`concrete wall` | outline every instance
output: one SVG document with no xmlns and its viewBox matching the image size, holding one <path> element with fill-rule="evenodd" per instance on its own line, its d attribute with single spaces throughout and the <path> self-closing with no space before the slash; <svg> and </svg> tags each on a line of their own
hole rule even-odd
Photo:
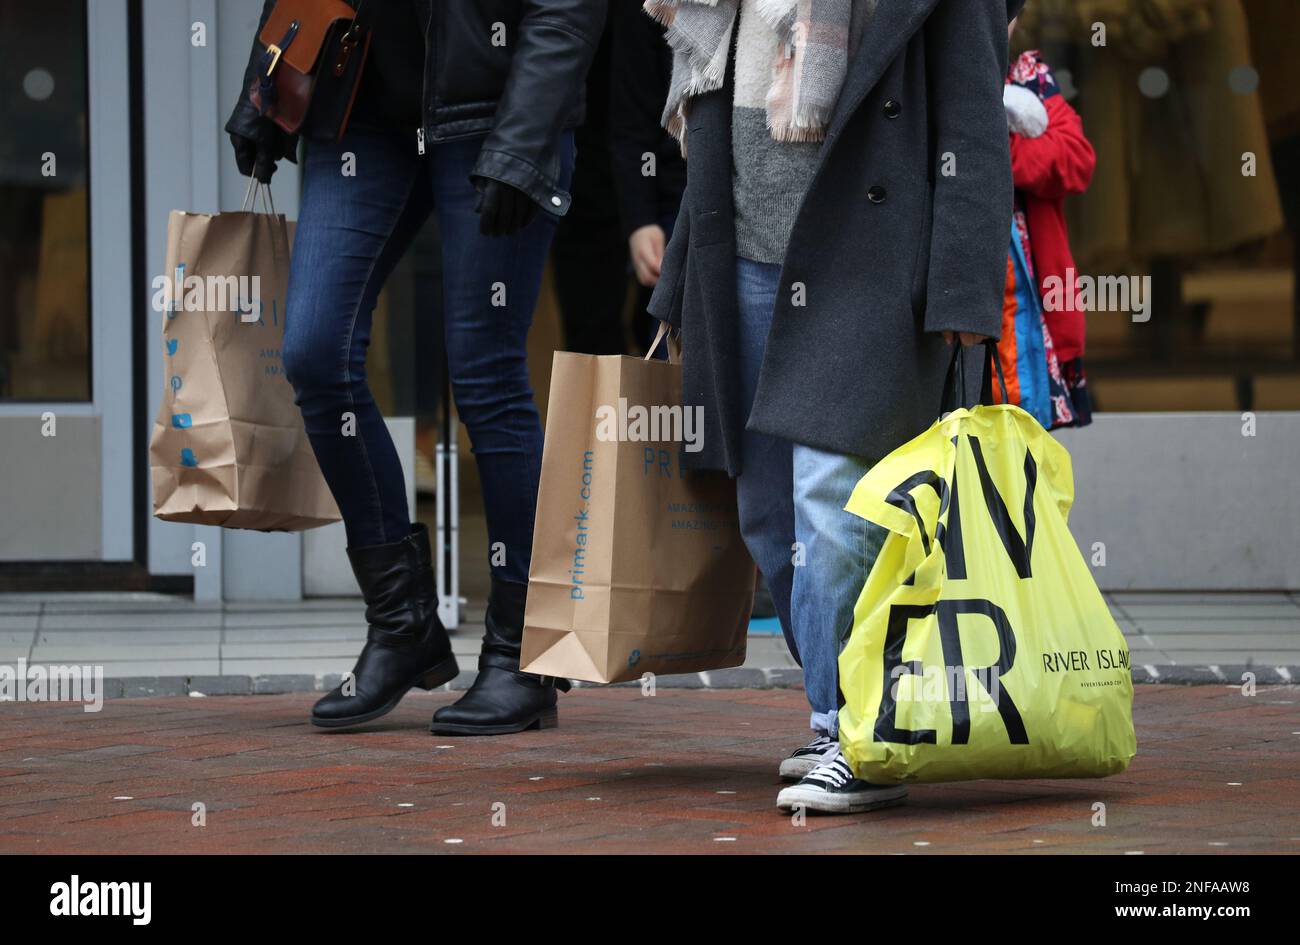
<svg viewBox="0 0 1300 945">
<path fill-rule="evenodd" d="M 1092 569 L 1102 589 L 1300 590 L 1300 412 L 1255 413 L 1253 436 L 1241 413 L 1098 414 L 1090 427 L 1057 432 L 1073 459 L 1076 501 L 1070 520 L 1071 532 L 1091 562 L 1096 542 L 1104 543 L 1106 564 Z"/>
</svg>

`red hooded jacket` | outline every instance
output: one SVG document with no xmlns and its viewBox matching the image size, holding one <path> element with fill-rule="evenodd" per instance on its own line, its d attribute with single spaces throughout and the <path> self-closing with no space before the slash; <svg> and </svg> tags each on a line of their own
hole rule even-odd
<svg viewBox="0 0 1300 945">
<path fill-rule="evenodd" d="M 1095 151 L 1085 136 L 1080 116 L 1066 101 L 1049 69 L 1035 50 L 1023 53 L 1011 68 L 1007 81 L 1037 92 L 1047 112 L 1049 123 L 1045 133 L 1033 139 L 1013 132 L 1010 137 L 1013 180 L 1025 211 L 1032 256 L 1041 296 L 1047 298 L 1048 280 L 1060 279 L 1064 286 L 1075 285 L 1066 270 L 1076 270 L 1071 254 L 1063 206 L 1065 195 L 1083 193 L 1091 181 L 1096 161 Z M 1059 361 L 1064 364 L 1084 355 L 1085 316 L 1076 294 L 1071 310 L 1051 310 L 1044 304 L 1044 315 Z"/>
</svg>

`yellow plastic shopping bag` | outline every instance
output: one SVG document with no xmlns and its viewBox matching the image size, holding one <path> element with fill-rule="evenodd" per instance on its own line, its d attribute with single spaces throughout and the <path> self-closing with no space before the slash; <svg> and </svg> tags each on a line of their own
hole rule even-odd
<svg viewBox="0 0 1300 945">
<path fill-rule="evenodd" d="M 1136 753 L 1129 652 L 1066 524 L 1074 492 L 1068 452 L 1028 414 L 1014 405 L 958 408 L 875 466 L 858 483 L 845 509 L 890 530 L 856 605 L 851 635 L 840 656 L 840 741 L 857 776 L 876 783 L 993 778 L 1101 777 L 1123 771 Z"/>
</svg>

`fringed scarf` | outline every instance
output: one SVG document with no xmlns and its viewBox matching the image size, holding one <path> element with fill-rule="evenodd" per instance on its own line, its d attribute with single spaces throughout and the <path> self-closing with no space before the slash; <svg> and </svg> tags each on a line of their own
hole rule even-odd
<svg viewBox="0 0 1300 945">
<path fill-rule="evenodd" d="M 875 8 L 875 0 L 756 0 L 755 10 L 782 40 L 772 70 L 772 81 L 766 96 L 767 125 L 774 139 L 780 141 L 821 141 L 843 84 L 861 21 L 855 6 Z M 674 53 L 672 77 L 663 120 L 664 127 L 684 145 L 687 115 L 692 97 L 723 87 L 741 0 L 645 0 L 644 10 L 667 27 L 667 40 Z"/>
</svg>

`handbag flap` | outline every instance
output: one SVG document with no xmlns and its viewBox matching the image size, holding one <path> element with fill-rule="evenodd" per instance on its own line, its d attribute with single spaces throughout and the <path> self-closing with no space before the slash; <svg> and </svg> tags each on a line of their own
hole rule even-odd
<svg viewBox="0 0 1300 945">
<path fill-rule="evenodd" d="M 281 61 L 301 73 L 309 73 L 314 68 L 330 28 L 340 20 L 352 20 L 355 16 L 354 8 L 342 0 L 278 0 L 258 37 L 263 46 L 280 45 L 295 20 L 298 24 L 297 31 L 287 48 L 282 51 Z"/>
</svg>

